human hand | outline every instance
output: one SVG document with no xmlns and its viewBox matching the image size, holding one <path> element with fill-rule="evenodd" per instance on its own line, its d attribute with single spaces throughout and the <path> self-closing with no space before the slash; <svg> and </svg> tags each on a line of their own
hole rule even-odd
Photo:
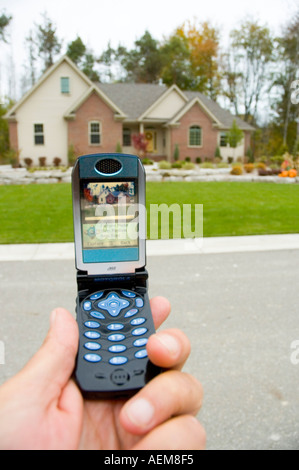
<svg viewBox="0 0 299 470">
<path fill-rule="evenodd" d="M 158 333 L 149 339 L 147 347 L 149 357 L 153 363 L 169 370 L 155 378 L 133 397 L 128 400 L 116 400 L 84 401 L 80 392 L 75 383 L 70 379 L 74 366 L 77 352 L 78 338 L 77 324 L 69 312 L 63 309 L 57 309 L 52 313 L 50 329 L 44 344 L 22 371 L 0 388 L 0 449 L 97 449 L 101 450 L 136 449 L 174 449 L 195 450 L 205 448 L 205 432 L 195 417 L 200 408 L 202 400 L 202 389 L 198 381 L 191 376 L 180 371 L 190 352 L 190 344 L 185 335 L 179 330 L 170 330 Z M 170 313 L 170 306 L 167 300 L 162 298 L 156 298 L 150 301 L 156 329 L 160 326 Z"/>
</svg>

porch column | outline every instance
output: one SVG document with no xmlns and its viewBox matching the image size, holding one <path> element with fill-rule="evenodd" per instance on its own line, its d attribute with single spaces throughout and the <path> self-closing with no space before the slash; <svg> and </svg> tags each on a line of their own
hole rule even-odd
<svg viewBox="0 0 299 470">
<path fill-rule="evenodd" d="M 140 123 L 139 128 L 139 132 L 140 134 L 144 134 L 144 124 L 142 123 Z"/>
</svg>

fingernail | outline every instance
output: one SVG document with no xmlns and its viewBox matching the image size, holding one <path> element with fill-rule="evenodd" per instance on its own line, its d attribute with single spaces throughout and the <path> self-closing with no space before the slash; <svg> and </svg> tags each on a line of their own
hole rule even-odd
<svg viewBox="0 0 299 470">
<path fill-rule="evenodd" d="M 56 309 L 52 311 L 50 315 L 50 325 L 53 326 L 57 315 L 57 309 Z"/>
<path fill-rule="evenodd" d="M 154 408 L 151 403 L 144 399 L 140 398 L 133 401 L 133 402 L 126 404 L 126 413 L 131 422 L 140 428 L 144 428 L 148 426 L 152 420 L 154 416 Z"/>
<path fill-rule="evenodd" d="M 173 356 L 177 356 L 178 353 L 180 349 L 180 346 L 177 340 L 172 336 L 166 333 L 160 333 L 162 334 L 158 334 L 157 337 L 164 347 L 167 349 L 168 353 L 172 355 Z"/>
</svg>

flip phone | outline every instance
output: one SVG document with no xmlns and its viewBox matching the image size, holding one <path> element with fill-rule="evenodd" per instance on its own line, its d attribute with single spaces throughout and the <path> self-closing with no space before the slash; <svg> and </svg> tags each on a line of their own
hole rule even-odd
<svg viewBox="0 0 299 470">
<path fill-rule="evenodd" d="M 76 312 L 79 329 L 79 346 L 74 376 L 84 396 L 88 398 L 108 398 L 132 395 L 161 371 L 148 360 L 146 346 L 149 336 L 155 332 L 148 296 L 148 273 L 146 269 L 146 222 L 145 199 L 145 171 L 139 158 L 133 155 L 115 154 L 96 154 L 79 157 L 74 167 L 72 177 L 73 209 L 78 294 L 76 302 Z"/>
</svg>

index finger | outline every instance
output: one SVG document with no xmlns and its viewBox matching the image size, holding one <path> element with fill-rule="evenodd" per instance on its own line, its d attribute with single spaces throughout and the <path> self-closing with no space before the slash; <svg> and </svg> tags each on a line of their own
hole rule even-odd
<svg viewBox="0 0 299 470">
<path fill-rule="evenodd" d="M 159 328 L 169 315 L 171 310 L 171 306 L 169 301 L 166 298 L 158 296 L 160 297 L 151 298 L 150 303 L 153 317 L 154 323 L 156 329 Z"/>
</svg>

